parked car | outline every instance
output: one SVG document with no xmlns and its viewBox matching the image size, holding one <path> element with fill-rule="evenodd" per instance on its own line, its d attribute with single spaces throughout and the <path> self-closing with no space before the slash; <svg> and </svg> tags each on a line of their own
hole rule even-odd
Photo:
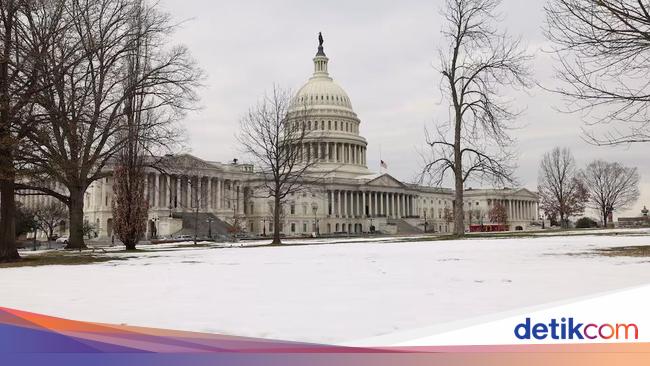
<svg viewBox="0 0 650 366">
<path fill-rule="evenodd" d="M 178 236 L 178 239 L 183 240 L 192 240 L 193 238 L 193 236 L 191 235 L 182 235 Z"/>
<path fill-rule="evenodd" d="M 56 243 L 64 244 L 68 244 L 69 242 L 69 237 L 65 236 L 63 236 L 56 239 Z"/>
</svg>

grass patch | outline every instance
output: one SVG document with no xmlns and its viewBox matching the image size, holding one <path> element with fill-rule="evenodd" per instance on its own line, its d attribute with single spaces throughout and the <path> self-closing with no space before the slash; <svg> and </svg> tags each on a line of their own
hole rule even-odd
<svg viewBox="0 0 650 366">
<path fill-rule="evenodd" d="M 598 255 L 610 257 L 650 257 L 650 246 L 627 246 L 625 247 L 616 247 L 600 249 L 593 251 Z"/>
<path fill-rule="evenodd" d="M 30 267 L 53 265 L 83 265 L 118 260 L 126 260 L 130 257 L 119 257 L 87 253 L 71 252 L 54 252 L 42 254 L 23 256 L 19 261 L 6 263 L 0 263 L 0 268 L 7 268 Z"/>
</svg>

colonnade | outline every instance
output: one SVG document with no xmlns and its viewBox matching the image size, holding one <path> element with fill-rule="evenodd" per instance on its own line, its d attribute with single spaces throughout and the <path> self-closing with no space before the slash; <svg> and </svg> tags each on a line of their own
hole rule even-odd
<svg viewBox="0 0 650 366">
<path fill-rule="evenodd" d="M 508 218 L 510 221 L 527 220 L 539 220 L 539 203 L 535 201 L 529 200 L 496 199 L 492 199 L 487 201 L 490 208 L 497 202 L 501 203 L 507 210 Z"/>
<path fill-rule="evenodd" d="M 346 218 L 387 217 L 395 219 L 411 217 L 416 216 L 418 199 L 416 195 L 394 192 L 366 191 L 334 190 L 328 190 L 328 214 L 335 217 Z"/>
<path fill-rule="evenodd" d="M 217 210 L 234 210 L 241 215 L 244 211 L 244 194 L 241 181 L 198 175 L 181 175 L 153 173 L 146 174 L 145 195 L 151 209 L 197 209 L 210 211 Z"/>
<path fill-rule="evenodd" d="M 304 142 L 299 148 L 301 152 L 300 158 L 304 161 L 317 161 L 327 163 L 336 163 L 366 166 L 366 147 L 362 145 L 353 143 L 323 142 Z"/>
</svg>

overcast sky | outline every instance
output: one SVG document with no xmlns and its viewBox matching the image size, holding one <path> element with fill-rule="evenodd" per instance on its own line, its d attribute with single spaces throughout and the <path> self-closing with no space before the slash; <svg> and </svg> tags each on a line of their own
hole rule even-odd
<svg viewBox="0 0 650 366">
<path fill-rule="evenodd" d="M 243 158 L 235 139 L 240 118 L 253 103 L 276 83 L 283 87 L 296 90 L 311 76 L 318 32 L 323 31 L 330 74 L 347 92 L 361 121 L 361 134 L 368 139 L 368 165 L 373 170 L 378 171 L 380 148 L 383 160 L 389 164 L 389 173 L 399 179 L 411 180 L 422 166 L 418 153 L 424 141 L 423 133 L 425 126 L 432 126 L 447 114 L 447 106 L 441 101 L 439 89 L 440 78 L 434 67 L 438 63 L 437 50 L 442 40 L 440 10 L 445 1 L 385 0 L 363 1 L 354 0 L 302 1 L 279 0 L 267 1 L 162 0 L 162 6 L 178 20 L 187 20 L 175 36 L 176 40 L 187 45 L 208 76 L 205 88 L 200 91 L 203 109 L 189 115 L 185 121 L 191 152 L 205 160 L 228 161 L 235 157 Z M 564 105 L 558 96 L 540 89 L 532 89 L 528 94 L 514 93 L 518 105 L 527 109 L 520 119 L 521 128 L 512 133 L 518 140 L 519 157 L 517 175 L 523 187 L 536 189 L 538 165 L 543 153 L 557 146 L 570 146 L 580 166 L 599 158 L 638 167 L 642 175 L 642 198 L 630 211 L 636 216 L 644 204 L 650 204 L 650 165 L 646 161 L 650 144 L 612 148 L 594 147 L 581 140 L 581 129 L 584 125 L 581 116 L 560 113 L 555 109 Z M 536 56 L 533 66 L 536 79 L 545 86 L 554 87 L 552 58 L 541 50 L 549 49 L 542 32 L 544 17 L 542 1 L 504 0 L 500 8 L 504 20 L 500 25 L 512 35 L 521 36 L 528 47 Z"/>
</svg>

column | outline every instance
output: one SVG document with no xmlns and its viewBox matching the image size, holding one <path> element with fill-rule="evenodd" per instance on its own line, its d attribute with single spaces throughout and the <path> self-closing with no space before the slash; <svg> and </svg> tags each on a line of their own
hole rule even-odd
<svg viewBox="0 0 650 366">
<path fill-rule="evenodd" d="M 166 202 L 165 204 L 170 206 L 171 208 L 172 206 L 172 199 L 171 180 L 171 175 L 167 174 L 166 177 L 166 187 L 167 191 L 166 198 Z"/>
<path fill-rule="evenodd" d="M 405 200 L 406 198 L 406 209 L 405 213 L 407 217 L 410 216 L 412 216 L 411 209 L 411 200 L 412 196 L 410 195 L 406 195 Z"/>
<path fill-rule="evenodd" d="M 333 211 L 332 200 L 332 195 L 330 190 L 327 190 L 327 202 L 326 215 L 330 216 Z"/>
<path fill-rule="evenodd" d="M 400 206 L 400 200 L 399 193 L 394 193 L 395 210 L 394 215 L 395 213 L 395 218 L 398 219 L 400 218 L 401 209 Z"/>
<path fill-rule="evenodd" d="M 512 207 L 512 200 L 508 200 L 507 203 L 508 211 L 508 215 L 513 221 L 514 219 L 514 213 Z"/>
<path fill-rule="evenodd" d="M 151 204 L 149 197 L 149 176 L 148 172 L 145 176 L 144 192 L 144 196 L 146 199 L 147 204 L 150 206 Z M 105 203 L 105 200 L 103 196 L 102 199 L 102 207 Z"/>
<path fill-rule="evenodd" d="M 393 212 L 394 218 L 398 219 L 399 217 L 399 194 L 397 193 L 393 193 L 393 201 L 394 207 Z"/>
<path fill-rule="evenodd" d="M 155 173 L 154 176 L 154 199 L 153 208 L 156 208 L 160 206 L 160 174 Z"/>
<path fill-rule="evenodd" d="M 193 177 L 188 177 L 187 182 L 187 186 L 186 184 L 187 190 L 188 203 L 187 207 L 191 209 L 192 208 L 193 208 L 192 194 L 193 182 L 192 183 Z"/>
<path fill-rule="evenodd" d="M 176 175 L 175 180 L 176 188 L 176 192 L 175 199 L 176 203 L 175 208 L 180 207 L 181 207 L 182 203 L 181 197 L 181 181 L 182 181 L 180 176 Z"/>
<path fill-rule="evenodd" d="M 369 193 L 365 192 L 362 192 L 362 216 L 364 219 L 367 215 L 366 206 L 366 195 Z"/>
<path fill-rule="evenodd" d="M 241 184 L 241 182 L 238 182 L 237 185 L 237 192 L 236 190 L 237 198 L 237 210 L 238 214 L 242 215 L 244 211 L 243 208 L 243 192 Z"/>
<path fill-rule="evenodd" d="M 337 192 L 338 197 L 337 206 L 337 215 L 340 219 L 342 217 L 342 213 L 341 209 L 342 205 L 341 198 L 341 192 L 339 189 Z"/>
<path fill-rule="evenodd" d="M 344 213 L 343 217 L 346 218 L 348 218 L 348 193 L 349 192 L 345 191 L 343 193 L 343 199 Z"/>
</svg>

